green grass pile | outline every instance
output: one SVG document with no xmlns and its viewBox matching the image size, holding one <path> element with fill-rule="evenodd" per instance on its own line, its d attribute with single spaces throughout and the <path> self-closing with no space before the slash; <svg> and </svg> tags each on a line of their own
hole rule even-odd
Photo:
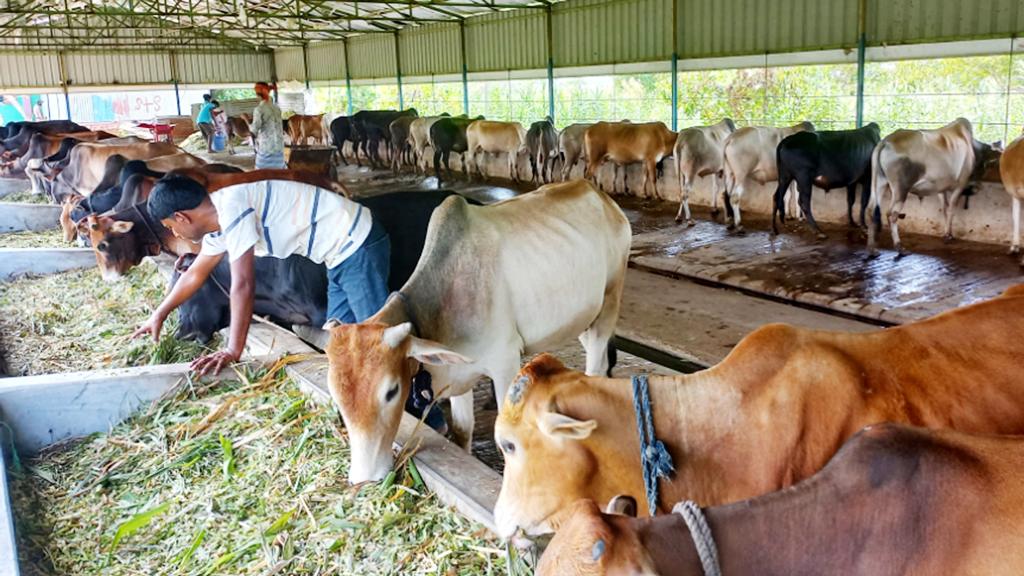
<svg viewBox="0 0 1024 576">
<path fill-rule="evenodd" d="M 383 482 L 351 488 L 346 481 L 350 450 L 334 409 L 313 402 L 278 371 L 262 374 L 239 368 L 238 379 L 203 385 L 187 383 L 143 413 L 110 430 L 19 463 L 11 479 L 23 574 L 158 575 L 162 574 L 299 575 L 461 575 L 506 574 L 505 551 L 485 530 L 448 509 L 427 491 L 413 465 L 405 463 Z"/>
<path fill-rule="evenodd" d="M 0 350 L 7 365 L 8 375 L 16 376 L 190 361 L 207 349 L 194 342 L 177 340 L 173 336 L 177 327 L 177 313 L 173 314 L 164 325 L 161 341 L 156 345 L 148 338 L 133 340 L 129 337 L 159 303 L 166 292 L 166 283 L 152 262 L 144 262 L 118 282 L 106 283 L 95 268 L 37 277 L 27 277 L 0 285 Z"/>
<path fill-rule="evenodd" d="M 28 231 L 0 234 L 0 248 L 67 248 L 71 246 L 63 240 L 63 235 L 61 229 L 53 229 L 42 231 Z"/>
</svg>

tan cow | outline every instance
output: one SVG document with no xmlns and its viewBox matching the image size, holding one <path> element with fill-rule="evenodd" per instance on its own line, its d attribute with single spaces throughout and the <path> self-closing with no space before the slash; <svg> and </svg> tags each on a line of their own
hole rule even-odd
<svg viewBox="0 0 1024 576">
<path fill-rule="evenodd" d="M 573 167 L 581 160 L 585 160 L 585 137 L 586 131 L 594 124 L 590 123 L 576 123 L 568 126 L 559 133 L 559 156 L 562 162 L 561 179 L 563 182 L 568 180 L 571 174 Z"/>
<path fill-rule="evenodd" d="M 812 122 L 803 122 L 793 126 L 780 128 L 766 127 L 747 127 L 738 129 L 727 138 L 723 148 L 724 164 L 724 173 L 727 195 L 725 199 L 727 215 L 731 222 L 729 228 L 741 232 L 745 231 L 741 221 L 741 202 L 747 187 L 752 181 L 763 185 L 778 180 L 776 149 L 781 140 L 788 136 L 801 131 L 814 131 Z M 796 195 L 791 192 L 791 216 L 795 218 L 795 205 Z"/>
<path fill-rule="evenodd" d="M 1024 513 L 1024 486 L 1019 482 L 1024 465 L 1024 441 L 1019 437 L 980 436 L 887 424 L 869 427 L 852 438 L 820 473 L 789 490 L 727 506 L 703 510 L 722 575 L 745 576 L 833 574 L 847 576 L 877 576 L 957 575 L 1016 576 L 1024 573 L 1024 532 L 1019 525 Z M 635 519 L 636 502 L 627 497 L 614 499 L 605 515 L 589 500 L 579 501 L 546 550 L 537 570 L 537 576 L 604 576 L 621 575 L 704 576 L 696 541 L 703 538 L 692 534 L 683 515 L 691 513 L 680 505 L 674 512 L 652 519 Z"/>
<path fill-rule="evenodd" d="M 518 156 L 524 149 L 526 138 L 526 131 L 521 123 L 483 120 L 478 120 L 470 123 L 466 130 L 467 150 L 464 154 L 464 158 L 469 158 L 471 162 L 466 163 L 466 175 L 471 178 L 474 167 L 480 178 L 486 178 L 481 169 L 477 157 L 478 153 L 506 154 L 510 176 L 513 182 L 519 182 L 518 173 Z"/>
<path fill-rule="evenodd" d="M 898 220 L 904 216 L 903 209 L 907 197 L 912 193 L 922 197 L 932 195 L 941 195 L 941 207 L 946 223 L 944 241 L 953 241 L 952 221 L 956 202 L 965 189 L 978 183 L 988 166 L 998 161 L 1001 150 L 1000 145 L 991 146 L 974 139 L 972 125 L 967 119 L 960 118 L 935 130 L 898 130 L 887 136 L 876 146 L 872 155 L 872 182 L 868 213 L 870 217 L 885 197 L 889 202 L 882 214 L 889 222 L 894 247 L 900 255 L 904 253 L 898 231 Z M 879 226 L 874 218 L 870 218 L 868 246 L 872 254 L 877 253 L 877 234 Z"/>
<path fill-rule="evenodd" d="M 352 483 L 383 478 L 392 467 L 392 446 L 417 362 L 426 363 L 437 398 L 451 398 L 454 431 L 461 444 L 468 447 L 474 423 L 473 386 L 483 376 L 490 377 L 501 396 L 519 368 L 522 354 L 549 349 L 577 336 L 585 348 L 587 373 L 598 374 L 608 371 L 607 345 L 616 324 L 630 246 L 630 223 L 612 199 L 583 181 L 543 186 L 536 191 L 488 206 L 471 206 L 461 197 L 450 197 L 433 212 L 421 257 L 408 282 L 377 314 L 360 324 L 332 326 L 327 352 L 330 362 L 329 389 L 342 414 L 351 441 L 352 461 L 348 478 Z"/>
<path fill-rule="evenodd" d="M 314 144 L 327 145 L 326 135 L 328 132 L 324 125 L 324 114 L 310 115 L 295 114 L 288 118 L 288 134 L 293 147 L 308 146 L 308 139 L 312 138 Z"/>
<path fill-rule="evenodd" d="M 87 196 L 92 193 L 103 178 L 108 158 L 117 154 L 128 160 L 143 160 L 177 153 L 181 150 L 172 143 L 160 142 L 144 142 L 125 144 L 107 144 L 103 142 L 81 142 L 70 150 L 68 166 L 54 179 L 51 193 L 54 201 L 61 204 L 69 195 L 76 194 Z"/>
<path fill-rule="evenodd" d="M 40 195 L 44 193 L 42 181 L 45 177 L 41 170 L 44 160 L 59 151 L 62 145 L 66 145 L 65 139 L 77 142 L 93 142 L 113 138 L 113 134 L 101 131 L 65 133 L 51 135 L 40 133 L 33 135 L 27 152 L 19 159 L 19 163 L 32 185 L 32 193 Z"/>
<path fill-rule="evenodd" d="M 1021 204 L 1024 199 L 1024 135 L 1014 140 L 1004 151 L 999 165 L 1001 178 L 1005 189 L 1012 199 L 1012 208 L 1013 228 L 1012 232 L 1010 254 L 1015 255 L 1020 253 L 1021 213 Z M 1021 259 L 1021 266 L 1024 267 L 1024 259 Z"/>
<path fill-rule="evenodd" d="M 681 130 L 676 141 L 673 154 L 675 158 L 681 198 L 679 209 L 675 218 L 676 222 L 682 222 L 684 217 L 688 226 L 694 225 L 688 202 L 696 178 L 709 176 L 713 178 L 712 193 L 712 217 L 718 217 L 719 178 L 723 175 L 723 166 L 724 162 L 723 151 L 724 141 L 737 129 L 731 119 L 725 118 L 716 124 L 707 126 L 698 126 Z"/>
<path fill-rule="evenodd" d="M 1024 288 L 1022 284 L 994 299 L 945 313 L 927 320 L 874 332 L 853 334 L 810 330 L 779 324 L 765 326 L 746 336 L 722 362 L 710 369 L 683 376 L 649 376 L 655 435 L 664 443 L 674 460 L 675 475 L 660 482 L 660 510 L 667 511 L 673 503 L 691 498 L 703 506 L 724 504 L 782 489 L 819 471 L 847 438 L 865 426 L 886 421 L 983 434 L 1024 434 L 1024 380 L 1019 372 L 1024 350 L 1020 319 L 1024 316 Z M 557 529 L 561 514 L 578 498 L 604 502 L 621 493 L 645 500 L 631 381 L 586 376 L 566 368 L 550 355 L 541 355 L 526 366 L 510 391 L 495 426 L 495 439 L 505 456 L 504 478 L 494 517 L 501 535 L 509 536 L 519 527 L 532 535 Z"/>
<path fill-rule="evenodd" d="M 607 160 L 623 168 L 623 178 L 624 188 L 628 191 L 626 167 L 629 163 L 639 162 L 644 165 L 644 177 L 641 194 L 646 196 L 648 183 L 652 184 L 655 198 L 657 194 L 657 165 L 662 159 L 672 155 L 677 135 L 661 122 L 652 122 L 635 124 L 628 122 L 597 122 L 585 132 L 584 148 L 587 161 L 584 178 L 593 179 L 598 168 Z M 613 193 L 616 189 L 616 179 L 613 173 Z"/>
</svg>

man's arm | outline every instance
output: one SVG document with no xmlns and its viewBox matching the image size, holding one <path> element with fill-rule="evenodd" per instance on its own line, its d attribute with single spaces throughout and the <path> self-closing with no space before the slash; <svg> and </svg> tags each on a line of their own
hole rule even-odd
<svg viewBox="0 0 1024 576">
<path fill-rule="evenodd" d="M 258 134 L 262 128 L 263 120 L 262 115 L 264 110 L 258 105 L 253 112 L 252 121 L 250 124 L 250 131 L 254 134 Z"/>
<path fill-rule="evenodd" d="M 239 360 L 243 352 L 252 316 L 255 287 L 254 257 L 254 248 L 249 248 L 244 254 L 231 263 L 232 278 L 230 300 L 231 314 L 229 342 L 224 350 L 198 358 L 191 365 L 192 370 L 200 376 L 210 372 L 216 374 L 226 365 Z"/>
<path fill-rule="evenodd" d="M 158 343 L 163 322 L 175 309 L 194 295 L 204 284 L 223 256 L 223 253 L 216 255 L 198 255 L 187 271 L 181 275 L 172 289 L 146 322 L 132 334 L 133 338 L 149 333 Z"/>
</svg>

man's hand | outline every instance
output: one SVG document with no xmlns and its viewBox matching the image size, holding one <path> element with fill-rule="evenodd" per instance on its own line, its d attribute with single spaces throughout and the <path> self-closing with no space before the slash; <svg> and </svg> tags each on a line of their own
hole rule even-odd
<svg viewBox="0 0 1024 576">
<path fill-rule="evenodd" d="M 140 326 L 132 335 L 131 338 L 137 338 L 150 333 L 154 342 L 159 342 L 160 334 L 165 318 L 158 312 L 154 312 L 145 323 Z"/>
<path fill-rule="evenodd" d="M 195 360 L 191 363 L 190 368 L 197 376 L 202 376 L 208 374 L 218 374 L 222 368 L 240 359 L 241 353 L 230 350 L 223 350 L 215 353 L 203 356 Z"/>
</svg>

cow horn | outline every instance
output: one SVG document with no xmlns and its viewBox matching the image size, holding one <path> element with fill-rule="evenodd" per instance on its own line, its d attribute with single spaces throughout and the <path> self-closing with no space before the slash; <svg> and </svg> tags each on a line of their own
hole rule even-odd
<svg viewBox="0 0 1024 576">
<path fill-rule="evenodd" d="M 405 322 L 385 329 L 382 336 L 382 341 L 389 349 L 397 349 L 409 336 L 412 330 L 412 326 L 411 322 Z"/>
</svg>

